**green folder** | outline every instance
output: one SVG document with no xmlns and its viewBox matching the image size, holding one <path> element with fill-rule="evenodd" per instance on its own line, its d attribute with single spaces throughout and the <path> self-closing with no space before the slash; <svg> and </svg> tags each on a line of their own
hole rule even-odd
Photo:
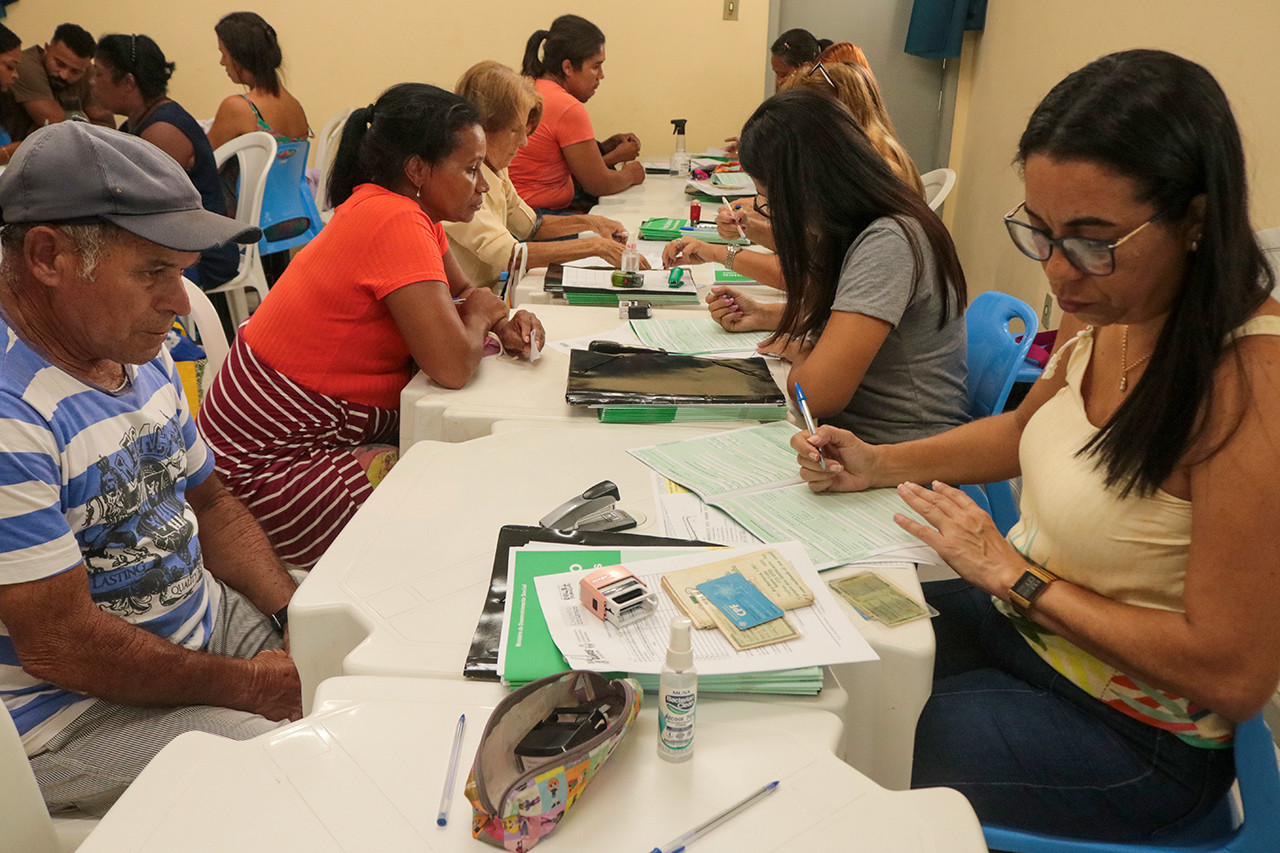
<svg viewBox="0 0 1280 853">
<path fill-rule="evenodd" d="M 616 306 L 621 299 L 648 301 L 652 306 L 688 305 L 697 304 L 699 299 L 696 293 L 657 294 L 650 292 L 639 293 L 635 291 L 621 290 L 615 293 L 607 292 L 590 293 L 582 292 L 563 292 L 566 303 L 572 305 L 593 305 Z"/>
<path fill-rule="evenodd" d="M 678 406 L 602 406 L 597 409 L 598 420 L 603 423 L 651 423 L 741 421 L 759 421 L 763 422 L 785 420 L 788 410 L 786 404 L 778 405 Z"/>
</svg>

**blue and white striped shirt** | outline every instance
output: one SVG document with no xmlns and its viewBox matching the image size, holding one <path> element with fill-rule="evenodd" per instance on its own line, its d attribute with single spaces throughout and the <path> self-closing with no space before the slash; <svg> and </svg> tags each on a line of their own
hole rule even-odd
<svg viewBox="0 0 1280 853">
<path fill-rule="evenodd" d="M 0 572 L 0 585 L 50 578 L 83 562 L 88 572 L 90 594 L 100 608 L 154 634 L 191 649 L 205 648 L 211 634 L 217 590 L 203 567 L 195 514 L 185 499 L 185 490 L 202 482 L 213 469 L 213 457 L 196 430 L 172 360 L 165 348 L 151 361 L 133 369 L 133 386 L 115 394 L 89 385 L 54 366 L 24 342 L 0 317 Z M 0 621 L 0 696 L 23 736 L 37 729 L 41 744 L 86 709 L 92 700 L 31 677 L 22 668 L 4 624 Z M 29 752 L 36 744 L 24 737 Z"/>
</svg>

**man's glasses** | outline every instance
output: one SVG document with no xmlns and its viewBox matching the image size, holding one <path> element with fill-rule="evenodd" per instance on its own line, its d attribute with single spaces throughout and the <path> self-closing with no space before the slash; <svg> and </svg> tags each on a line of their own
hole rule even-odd
<svg viewBox="0 0 1280 853">
<path fill-rule="evenodd" d="M 1026 256 L 1042 262 L 1049 260 L 1054 247 L 1059 247 L 1065 257 L 1075 268 L 1088 275 L 1103 276 L 1112 274 L 1115 269 L 1115 249 L 1139 233 L 1159 217 L 1158 213 L 1127 234 L 1113 242 L 1098 239 L 1078 237 L 1053 238 L 1048 232 L 1012 218 L 1026 205 L 1024 200 L 1002 218 L 1014 245 Z"/>
</svg>

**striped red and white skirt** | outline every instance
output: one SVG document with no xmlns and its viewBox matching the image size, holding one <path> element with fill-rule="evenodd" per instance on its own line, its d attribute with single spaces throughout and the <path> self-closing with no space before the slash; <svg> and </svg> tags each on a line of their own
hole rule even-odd
<svg viewBox="0 0 1280 853">
<path fill-rule="evenodd" d="M 215 454 L 215 469 L 229 491 L 242 501 L 262 526 L 281 559 L 292 567 L 311 569 L 370 493 L 374 485 L 395 460 L 400 412 L 336 399 L 300 386 L 259 359 L 239 334 L 199 410 L 198 427 Z"/>
</svg>

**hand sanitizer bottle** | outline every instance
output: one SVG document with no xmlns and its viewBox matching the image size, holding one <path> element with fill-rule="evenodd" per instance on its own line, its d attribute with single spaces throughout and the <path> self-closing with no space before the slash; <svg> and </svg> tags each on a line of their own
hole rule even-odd
<svg viewBox="0 0 1280 853">
<path fill-rule="evenodd" d="M 693 751 L 697 693 L 697 678 L 691 647 L 691 622 L 686 616 L 674 616 L 671 623 L 669 644 L 664 667 L 661 671 L 658 695 L 658 755 L 666 761 L 683 762 L 691 758 Z"/>
<path fill-rule="evenodd" d="M 635 239 L 629 239 L 622 253 L 620 267 L 623 272 L 635 272 L 637 273 L 641 271 L 641 256 Z"/>
<path fill-rule="evenodd" d="M 674 133 L 676 137 L 676 145 L 675 150 L 670 160 L 669 169 L 669 174 L 685 177 L 689 176 L 690 166 L 690 158 L 686 150 L 685 133 L 685 127 L 688 119 L 674 119 L 670 121 L 674 126 Z"/>
</svg>

